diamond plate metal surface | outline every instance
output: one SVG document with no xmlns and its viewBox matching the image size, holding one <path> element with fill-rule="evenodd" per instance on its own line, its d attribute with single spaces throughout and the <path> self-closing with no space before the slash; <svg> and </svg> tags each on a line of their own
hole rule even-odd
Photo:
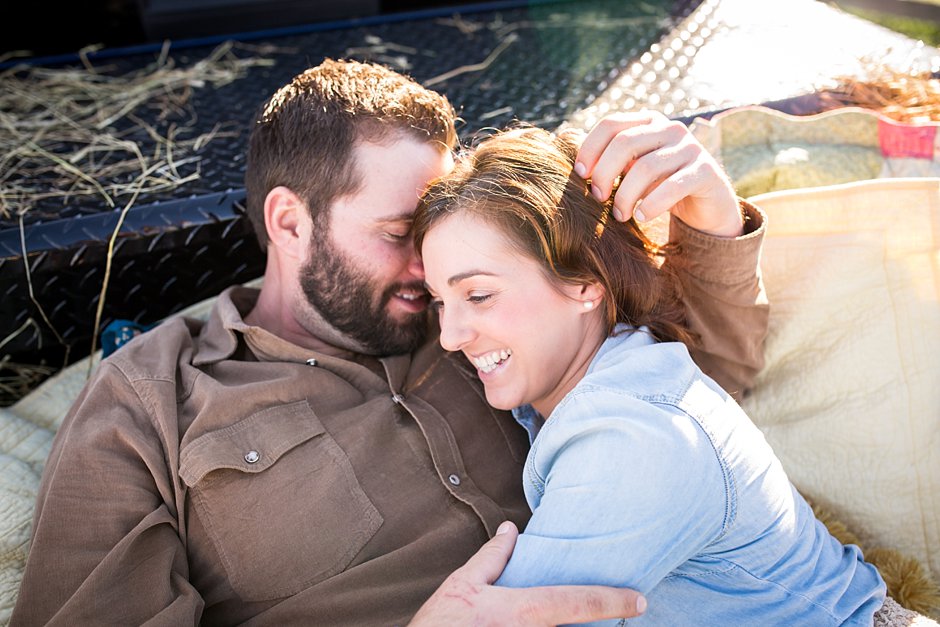
<svg viewBox="0 0 940 627">
<path fill-rule="evenodd" d="M 147 324 L 261 274 L 264 261 L 240 209 L 246 132 L 257 108 L 280 85 L 325 57 L 369 59 L 389 65 L 448 95 L 465 122 L 458 128 L 464 141 L 483 128 L 503 126 L 515 118 L 552 129 L 565 124 L 587 129 L 606 113 L 647 107 L 683 121 L 739 104 L 764 103 L 792 113 L 812 113 L 819 104 L 812 92 L 834 76 L 859 74 L 866 54 L 898 67 L 938 70 L 937 51 L 811 0 L 584 0 L 577 2 L 521 2 L 514 8 L 414 19 L 404 16 L 384 22 L 282 35 L 251 43 L 276 45 L 272 66 L 251 68 L 244 78 L 218 89 L 194 89 L 190 109 L 168 117 L 167 123 L 193 118 L 199 133 L 220 125 L 233 134 L 210 142 L 200 154 L 200 178 L 168 193 L 143 195 L 129 212 L 115 249 L 101 328 L 117 317 Z M 70 361 L 83 357 L 91 346 L 93 321 L 104 276 L 107 244 L 117 222 L 117 214 L 88 199 L 39 204 L 19 221 L 0 217 L 0 331 L 0 358 L 20 363 L 61 365 L 67 344 Z M 110 59 L 115 72 L 137 70 L 153 60 L 154 54 Z M 174 51 L 175 64 L 185 66 L 208 56 L 212 46 Z M 472 71 L 452 72 L 467 65 Z"/>
<path fill-rule="evenodd" d="M 288 79 L 326 57 L 371 59 L 399 69 L 445 93 L 456 106 L 463 121 L 458 130 L 465 141 L 482 128 L 503 126 L 516 118 L 552 129 L 597 99 L 615 77 L 694 12 L 698 0 L 587 0 L 579 2 L 534 3 L 516 8 L 288 35 L 261 42 L 278 46 L 273 66 L 250 68 L 246 77 L 220 88 L 194 89 L 190 111 L 179 112 L 177 122 L 194 115 L 197 132 L 205 132 L 217 125 L 241 132 L 209 142 L 200 154 L 199 179 L 171 192 L 143 195 L 129 211 L 114 250 L 101 328 L 117 317 L 148 324 L 215 294 L 230 285 L 253 279 L 263 271 L 263 257 L 240 210 L 246 131 L 259 105 Z M 107 245 L 118 219 L 118 212 L 104 208 L 99 200 L 73 198 L 64 205 L 59 201 L 40 203 L 19 219 L 0 219 L 0 328 L 5 330 L 0 356 L 18 363 L 61 365 L 68 346 L 68 362 L 87 355 L 92 342 L 94 317 L 105 272 Z M 116 72 L 136 70 L 154 59 L 151 54 L 111 60 Z M 191 64 L 207 56 L 212 47 L 185 49 L 172 54 L 177 65 Z M 485 67 L 440 80 L 441 76 L 462 66 L 487 62 Z M 136 137 L 146 148 L 148 137 Z"/>
</svg>

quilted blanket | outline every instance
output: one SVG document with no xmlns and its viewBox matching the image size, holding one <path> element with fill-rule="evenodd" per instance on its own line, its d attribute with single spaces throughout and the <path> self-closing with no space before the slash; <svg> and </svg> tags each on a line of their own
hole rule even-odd
<svg viewBox="0 0 940 627">
<path fill-rule="evenodd" d="M 744 407 L 775 449 L 794 484 L 808 496 L 832 510 L 869 547 L 888 547 L 920 560 L 935 580 L 940 579 L 940 286 L 940 179 L 884 179 L 823 188 L 772 193 L 752 199 L 768 214 L 769 229 L 762 260 L 771 313 L 765 368 Z"/>
<path fill-rule="evenodd" d="M 940 161 L 937 157 L 938 123 L 911 124 L 899 123 L 870 110 L 848 107 L 809 116 L 793 116 L 763 107 L 739 107 L 720 113 L 708 120 L 697 118 L 691 126 L 693 134 L 711 153 L 719 158 L 741 196 L 747 197 L 778 190 L 824 186 L 877 178 L 940 177 Z"/>
<path fill-rule="evenodd" d="M 0 626 L 9 622 L 22 576 L 29 544 L 32 514 L 43 466 L 49 452 L 56 431 L 74 400 L 79 394 L 86 380 L 90 361 L 97 363 L 101 355 L 100 351 L 95 355 L 76 363 L 57 374 L 12 407 L 0 408 Z M 208 299 L 177 314 L 202 319 L 207 318 L 215 299 Z M 254 281 L 246 285 L 259 286 L 261 281 Z"/>
</svg>

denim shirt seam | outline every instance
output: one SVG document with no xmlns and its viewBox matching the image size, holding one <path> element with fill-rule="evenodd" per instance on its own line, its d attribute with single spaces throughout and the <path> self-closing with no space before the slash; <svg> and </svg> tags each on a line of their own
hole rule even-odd
<svg viewBox="0 0 940 627">
<path fill-rule="evenodd" d="M 659 395 L 659 400 L 645 399 L 652 404 L 669 406 L 685 415 L 695 422 L 708 439 L 721 469 L 722 477 L 724 481 L 725 501 L 725 513 L 720 532 L 710 543 L 713 544 L 719 541 L 730 532 L 736 518 L 737 500 L 736 484 L 733 471 L 722 453 L 720 447 L 716 444 L 714 434 L 708 429 L 699 416 L 691 413 L 681 406 L 679 401 L 683 395 L 676 396 L 670 395 Z"/>
<path fill-rule="evenodd" d="M 790 596 L 797 597 L 822 611 L 838 623 L 840 619 L 836 616 L 825 606 L 818 603 L 804 594 L 793 590 L 789 587 L 778 582 L 757 575 L 744 566 L 734 561 L 721 558 L 716 558 L 722 563 L 727 564 L 727 568 L 721 569 L 713 569 L 705 572 L 692 574 L 671 574 L 664 578 L 684 577 L 688 578 L 703 577 L 738 570 L 757 580 L 780 589 Z"/>
<path fill-rule="evenodd" d="M 537 436 L 532 443 L 529 453 L 529 459 L 525 465 L 524 471 L 525 479 L 538 494 L 540 498 L 544 496 L 546 480 L 539 475 L 535 463 L 540 445 L 546 434 L 551 432 L 552 428 L 558 421 L 558 416 L 577 398 L 585 393 L 600 390 L 610 390 L 605 386 L 601 386 L 590 384 L 579 384 L 575 389 L 566 394 L 548 417 L 555 416 L 554 420 L 546 418 Z"/>
<path fill-rule="evenodd" d="M 663 577 L 663 580 L 678 578 L 687 578 L 691 579 L 727 573 L 736 570 L 741 569 L 741 567 L 734 562 L 728 560 L 720 559 L 720 561 L 726 565 L 724 568 L 715 568 L 695 573 L 684 573 L 678 572 L 674 573 L 670 573 Z"/>
<path fill-rule="evenodd" d="M 710 443 L 720 466 L 724 482 L 725 500 L 725 513 L 720 532 L 711 542 L 711 545 L 719 541 L 729 533 L 736 518 L 737 495 L 736 484 L 733 472 L 716 443 L 713 433 L 705 425 L 700 417 L 687 411 L 682 405 L 682 399 L 688 391 L 695 379 L 690 379 L 675 393 L 641 394 L 631 390 L 613 389 L 608 386 L 593 384 L 581 384 L 575 389 L 568 393 L 556 407 L 553 414 L 559 413 L 578 396 L 593 391 L 603 391 L 635 399 L 655 405 L 668 406 L 687 416 L 697 424 Z M 544 496 L 544 479 L 538 476 L 533 463 L 528 473 L 530 481 L 540 496 Z M 531 452 L 534 460 L 539 442 L 537 438 L 532 447 Z M 551 428 L 553 420 L 546 420 L 543 430 Z"/>
<path fill-rule="evenodd" d="M 524 480 L 528 482 L 537 493 L 540 499 L 544 496 L 545 486 L 545 480 L 539 474 L 537 470 L 535 460 L 537 456 L 540 445 L 543 440 L 543 432 L 550 426 L 550 421 L 546 420 L 539 433 L 533 441 L 529 453 L 527 460 L 524 466 Z"/>
<path fill-rule="evenodd" d="M 525 472 L 527 481 L 538 494 L 540 499 L 544 496 L 545 486 L 544 480 L 539 476 L 534 464 L 527 464 Z"/>
</svg>

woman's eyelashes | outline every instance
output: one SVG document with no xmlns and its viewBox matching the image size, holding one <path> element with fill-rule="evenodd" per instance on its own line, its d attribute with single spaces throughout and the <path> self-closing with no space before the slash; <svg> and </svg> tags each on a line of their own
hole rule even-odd
<svg viewBox="0 0 940 627">
<path fill-rule="evenodd" d="M 471 294 L 467 296 L 466 300 L 473 304 L 481 304 L 485 302 L 491 298 L 493 294 L 486 293 L 488 294 Z"/>
<path fill-rule="evenodd" d="M 493 297 L 493 293 L 487 293 L 485 294 L 471 294 L 467 296 L 465 300 L 470 303 L 476 305 L 483 304 Z M 444 303 L 442 299 L 433 296 L 428 305 L 429 308 L 435 311 L 439 311 L 444 308 Z"/>
</svg>

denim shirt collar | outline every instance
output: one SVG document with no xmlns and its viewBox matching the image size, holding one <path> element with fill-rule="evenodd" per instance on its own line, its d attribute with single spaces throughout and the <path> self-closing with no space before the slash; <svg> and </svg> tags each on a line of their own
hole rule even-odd
<svg viewBox="0 0 940 627">
<path fill-rule="evenodd" d="M 656 340 L 649 331 L 648 327 L 643 326 L 638 328 L 622 323 L 618 323 L 610 335 L 603 343 L 592 360 L 585 374 L 586 377 L 598 370 L 614 365 L 622 359 L 623 352 L 657 343 Z"/>
<path fill-rule="evenodd" d="M 533 444 L 538 433 L 544 423 L 544 418 L 529 403 L 511 410 L 512 415 L 518 424 L 520 424 L 528 433 L 530 446 Z"/>
<path fill-rule="evenodd" d="M 655 339 L 650 335 L 645 326 L 638 329 L 626 324 L 621 323 L 616 325 L 610 336 L 604 341 L 588 368 L 587 375 L 592 372 L 605 361 L 605 357 L 613 351 L 619 353 L 614 349 L 637 347 L 655 343 Z M 530 445 L 533 443 L 545 421 L 544 417 L 530 405 L 526 404 L 511 410 L 513 417 L 528 433 Z"/>
</svg>

